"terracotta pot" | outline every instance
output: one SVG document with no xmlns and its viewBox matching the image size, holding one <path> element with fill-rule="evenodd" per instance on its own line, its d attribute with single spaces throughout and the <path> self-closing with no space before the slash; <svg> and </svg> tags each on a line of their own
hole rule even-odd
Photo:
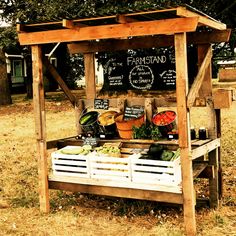
<svg viewBox="0 0 236 236">
<path fill-rule="evenodd" d="M 124 116 L 124 113 L 117 113 L 119 114 L 115 115 L 115 120 L 116 124 L 119 134 L 120 137 L 124 139 L 132 139 L 133 133 L 133 129 L 132 131 L 133 126 L 138 127 L 140 127 L 144 122 L 144 115 L 141 116 L 137 118 L 128 120 L 123 120 Z"/>
</svg>

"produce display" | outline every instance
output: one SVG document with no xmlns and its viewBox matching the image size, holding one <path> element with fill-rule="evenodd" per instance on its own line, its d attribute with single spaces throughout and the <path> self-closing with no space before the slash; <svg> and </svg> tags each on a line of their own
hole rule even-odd
<svg viewBox="0 0 236 236">
<path fill-rule="evenodd" d="M 115 123 L 115 119 L 114 118 L 115 114 L 117 114 L 117 112 L 113 111 L 109 111 L 107 112 L 106 112 L 102 114 L 98 117 L 98 121 L 100 125 L 105 126 L 107 126 Z"/>
<path fill-rule="evenodd" d="M 159 113 L 158 113 L 153 117 L 152 122 L 156 125 L 160 126 L 164 126 L 169 124 L 173 122 L 174 121 L 176 117 L 176 113 L 173 111 L 164 111 Z"/>
<path fill-rule="evenodd" d="M 175 151 L 173 151 L 165 149 L 163 145 L 157 144 L 153 143 L 155 144 L 151 144 L 147 153 L 142 155 L 140 159 L 158 160 L 167 161 L 173 161 L 179 157 L 180 155 L 180 149 L 178 149 Z"/>
<path fill-rule="evenodd" d="M 98 112 L 92 111 L 90 112 L 88 112 L 83 115 L 82 116 L 80 119 L 80 124 L 83 125 L 89 125 L 93 123 L 93 122 L 97 120 L 98 114 Z"/>
<path fill-rule="evenodd" d="M 161 134 L 158 127 L 152 124 L 148 123 L 144 124 L 143 124 L 139 127 L 134 126 L 132 127 L 133 133 L 133 138 L 136 139 L 147 139 L 158 140 L 161 136 Z"/>
<path fill-rule="evenodd" d="M 71 155 L 85 155 L 89 154 L 92 150 L 92 146 L 90 145 L 82 145 L 84 146 L 79 146 L 71 148 L 68 148 L 60 150 L 60 151 L 62 154 Z"/>
<path fill-rule="evenodd" d="M 120 156 L 120 151 L 119 147 L 111 146 L 99 146 L 101 147 L 96 147 L 95 150 L 99 155 L 104 155 L 109 156 L 116 157 Z"/>
</svg>

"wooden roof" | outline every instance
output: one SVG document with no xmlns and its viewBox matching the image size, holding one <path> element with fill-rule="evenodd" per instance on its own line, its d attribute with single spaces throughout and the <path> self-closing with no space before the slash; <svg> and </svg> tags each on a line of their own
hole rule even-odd
<svg viewBox="0 0 236 236">
<path fill-rule="evenodd" d="M 135 12 L 124 14 L 119 14 L 107 16 L 96 17 L 70 20 L 66 19 L 59 21 L 43 23 L 27 24 L 18 24 L 17 29 L 21 45 L 29 45 L 53 43 L 63 42 L 94 41 L 105 39 L 129 38 L 131 37 L 157 35 L 171 35 L 175 33 L 190 32 L 195 32 L 197 28 L 203 26 L 209 29 L 222 30 L 226 30 L 226 25 L 194 9 L 188 7 L 178 6 L 178 7 L 141 12 Z"/>
</svg>

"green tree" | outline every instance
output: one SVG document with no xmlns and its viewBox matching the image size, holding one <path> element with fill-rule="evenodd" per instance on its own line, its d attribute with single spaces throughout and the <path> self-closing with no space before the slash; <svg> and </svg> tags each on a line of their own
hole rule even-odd
<svg viewBox="0 0 236 236">
<path fill-rule="evenodd" d="M 176 6 L 174 5 L 187 4 L 204 12 L 210 16 L 227 24 L 229 28 L 233 29 L 232 35 L 229 43 L 217 45 L 214 46 L 214 56 L 225 54 L 229 57 L 235 57 L 234 49 L 235 47 L 236 31 L 235 32 L 236 25 L 235 8 L 236 2 L 231 0 L 215 0 L 211 1 L 203 0 L 176 0 L 178 1 L 170 0 L 122 0 L 124 1 L 116 0 L 73 0 L 69 1 L 65 0 L 31 0 L 27 1 L 23 0 L 2 0 L 0 3 L 0 16 L 13 25 L 10 31 L 12 31 L 12 35 L 16 35 L 15 30 L 15 26 L 16 22 L 34 23 L 40 21 L 56 21 L 65 18 L 70 19 L 95 16 L 107 15 L 127 12 L 139 10 L 149 10 L 157 7 Z M 69 77 L 78 78 L 79 74 L 82 75 L 81 66 L 77 72 L 71 70 L 71 76 L 67 76 L 67 81 Z M 0 37 L 6 44 L 10 45 L 15 43 L 15 38 L 11 36 L 10 41 L 8 38 Z M 82 61 L 81 57 L 77 57 L 76 59 L 70 59 L 72 62 L 77 61 Z"/>
</svg>

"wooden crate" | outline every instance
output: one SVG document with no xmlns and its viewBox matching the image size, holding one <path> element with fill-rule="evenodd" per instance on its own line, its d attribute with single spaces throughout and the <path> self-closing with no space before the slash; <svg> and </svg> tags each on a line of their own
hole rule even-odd
<svg viewBox="0 0 236 236">
<path fill-rule="evenodd" d="M 171 186 L 175 186 L 180 189 L 181 189 L 181 172 L 180 157 L 173 161 L 164 161 L 154 160 L 140 159 L 141 155 L 139 154 L 135 154 L 129 158 L 131 158 L 132 181 L 134 182 L 141 183 L 146 183 L 160 185 Z"/>
<path fill-rule="evenodd" d="M 70 155 L 61 153 L 61 149 L 57 151 L 56 151 L 51 154 L 52 166 L 52 170 L 54 175 L 69 176 L 85 177 L 88 178 L 90 177 L 89 165 L 89 161 L 88 160 L 89 155 Z M 67 146 L 62 149 L 68 149 L 66 148 L 72 149 L 77 147 L 74 146 Z"/>
<path fill-rule="evenodd" d="M 214 107 L 215 109 L 230 108 L 232 104 L 233 98 L 233 90 L 229 89 L 217 89 L 213 90 L 213 95 Z"/>
<path fill-rule="evenodd" d="M 107 179 L 125 181 L 131 181 L 130 159 L 130 158 L 113 157 L 109 156 L 98 156 L 94 155 L 96 156 L 91 156 L 89 159 L 90 173 L 91 178 L 103 179 Z"/>
</svg>

